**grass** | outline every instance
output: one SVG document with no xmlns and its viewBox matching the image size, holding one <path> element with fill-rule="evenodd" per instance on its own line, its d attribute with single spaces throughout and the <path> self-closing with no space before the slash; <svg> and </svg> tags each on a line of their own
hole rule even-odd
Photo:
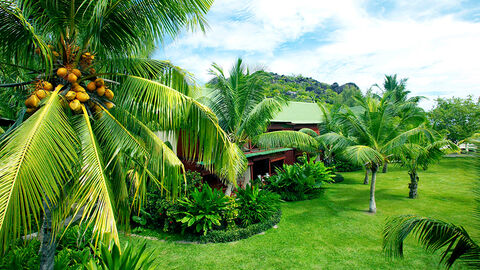
<svg viewBox="0 0 480 270">
<path fill-rule="evenodd" d="M 142 240 L 132 237 L 122 237 L 122 241 L 138 242 L 147 241 L 148 249 L 153 250 L 160 269 L 348 269 L 443 269 L 439 264 L 439 256 L 427 253 L 413 240 L 407 241 L 405 248 L 405 259 L 387 259 L 382 252 L 382 230 L 387 218 L 395 215 L 406 214 L 422 215 L 441 219 L 464 226 L 474 237 L 478 238 L 472 213 L 475 205 L 472 186 L 476 184 L 477 174 L 474 158 L 446 158 L 425 172 L 420 172 L 419 199 L 408 199 L 408 174 L 401 168 L 390 167 L 387 174 L 380 173 L 377 178 L 377 203 L 378 213 L 374 215 L 367 213 L 369 192 L 369 187 L 363 184 L 363 172 L 343 173 L 345 182 L 330 185 L 322 197 L 308 201 L 284 203 L 282 207 L 283 217 L 277 229 L 270 229 L 263 235 L 258 235 L 234 243 L 197 245 L 149 240 Z M 455 265 L 454 269 L 463 269 L 462 265 Z"/>
</svg>

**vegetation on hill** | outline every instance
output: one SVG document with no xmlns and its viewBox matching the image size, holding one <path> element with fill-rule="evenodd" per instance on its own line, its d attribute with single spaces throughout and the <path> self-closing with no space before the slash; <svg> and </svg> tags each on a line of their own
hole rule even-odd
<svg viewBox="0 0 480 270">
<path fill-rule="evenodd" d="M 344 104 L 348 106 L 353 106 L 354 104 L 353 96 L 358 93 L 361 93 L 359 87 L 354 83 L 348 83 L 341 85 L 337 83 L 329 84 L 318 81 L 312 78 L 301 76 L 303 75 L 281 75 L 271 72 L 261 72 L 264 78 L 265 86 L 265 92 L 267 96 L 276 96 L 280 95 L 291 101 L 300 101 L 309 102 L 322 101 L 331 104 Z"/>
</svg>

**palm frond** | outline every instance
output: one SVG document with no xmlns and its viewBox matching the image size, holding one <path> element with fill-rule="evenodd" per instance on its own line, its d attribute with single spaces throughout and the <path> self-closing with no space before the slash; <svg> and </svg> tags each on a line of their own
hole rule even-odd
<svg viewBox="0 0 480 270">
<path fill-rule="evenodd" d="M 316 140 L 310 136 L 304 133 L 295 131 L 277 131 L 260 134 L 259 136 L 255 137 L 253 141 L 258 145 L 264 148 L 290 147 L 299 149 L 299 150 L 312 153 L 317 151 L 318 147 L 318 144 Z"/>
<path fill-rule="evenodd" d="M 346 148 L 342 154 L 346 157 L 352 162 L 356 164 L 361 166 L 367 164 L 378 164 L 376 165 L 382 164 L 382 163 L 384 159 L 381 153 L 370 147 L 362 145 L 356 145 L 354 146 L 350 146 Z"/>
<path fill-rule="evenodd" d="M 120 107 L 132 112 L 134 117 L 143 123 L 148 123 L 149 129 L 174 132 L 179 134 L 182 141 L 183 149 L 182 155 L 188 160 L 202 162 L 210 170 L 216 173 L 222 178 L 226 178 L 232 182 L 246 169 L 246 159 L 238 147 L 230 141 L 224 131 L 220 128 L 217 118 L 210 109 L 191 98 L 165 85 L 158 82 L 134 76 L 129 76 L 119 91 L 122 98 Z"/>
<path fill-rule="evenodd" d="M 387 224 L 384 230 L 384 236 L 383 249 L 387 255 L 395 257 L 403 257 L 403 244 L 408 235 L 413 235 L 425 247 L 427 251 L 433 252 L 444 249 L 442 252 L 441 262 L 449 268 L 453 265 L 455 261 L 459 260 L 463 261 L 469 265 L 476 268 L 480 267 L 480 247 L 470 237 L 463 227 L 437 220 L 421 217 L 408 215 L 393 218 Z"/>
<path fill-rule="evenodd" d="M 246 115 L 237 131 L 238 132 L 244 132 L 248 137 L 252 138 L 266 131 L 271 119 L 273 119 L 277 113 L 281 111 L 283 106 L 284 106 L 288 103 L 284 100 L 276 98 L 265 98 L 255 106 L 249 111 L 248 115 Z M 237 133 L 236 136 L 240 138 L 240 134 Z"/>
<path fill-rule="evenodd" d="M 309 128 L 303 128 L 298 131 L 306 134 L 310 136 L 315 138 L 319 136 L 319 134 L 318 134 L 313 130 Z"/>
<path fill-rule="evenodd" d="M 87 225 L 94 224 L 95 246 L 99 240 L 103 240 L 105 234 L 110 234 L 114 239 L 117 244 L 119 244 L 114 204 L 115 200 L 111 191 L 112 187 L 104 169 L 102 152 L 96 138 L 87 112 L 84 106 L 82 106 L 83 114 L 79 117 L 75 123 L 75 127 L 80 138 L 82 146 L 82 169 L 73 200 L 77 203 L 76 206 L 75 215 L 82 211 L 81 223 L 86 222 Z"/>
<path fill-rule="evenodd" d="M 75 176 L 75 168 L 78 161 L 77 151 L 78 143 L 76 136 L 67 119 L 59 100 L 58 93 L 54 92 L 40 109 L 11 133 L 2 143 L 0 151 L 0 244 L 3 252 L 12 239 L 19 238 L 21 227 L 25 235 L 31 228 L 32 218 L 38 223 L 39 215 L 43 207 L 42 203 L 46 198 L 54 205 L 57 201 L 62 185 L 69 179 Z"/>
</svg>

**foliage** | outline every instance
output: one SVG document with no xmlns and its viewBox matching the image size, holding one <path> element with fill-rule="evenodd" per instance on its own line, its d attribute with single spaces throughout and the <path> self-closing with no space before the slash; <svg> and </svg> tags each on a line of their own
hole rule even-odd
<svg viewBox="0 0 480 270">
<path fill-rule="evenodd" d="M 237 227 L 236 221 L 239 215 L 239 206 L 235 197 L 227 196 L 228 201 L 227 203 L 227 207 L 225 210 L 223 214 L 223 218 L 226 224 L 226 230 L 231 230 Z"/>
<path fill-rule="evenodd" d="M 246 226 L 257 223 L 262 222 L 271 216 L 279 210 L 279 195 L 264 189 L 261 189 L 257 186 L 246 185 L 248 186 L 244 189 L 239 189 L 237 193 L 238 213 L 239 211 L 238 220 L 242 226 Z"/>
<path fill-rule="evenodd" d="M 436 103 L 433 109 L 428 113 L 428 117 L 434 129 L 440 132 L 445 132 L 448 139 L 456 143 L 471 136 L 480 129 L 480 100 L 475 101 L 472 96 L 465 98 L 458 98 L 454 97 L 445 99 L 446 98 L 439 98 L 435 100 Z"/>
<path fill-rule="evenodd" d="M 19 125 L 0 141 L 0 189 L 4 191 L 0 197 L 0 248 L 3 253 L 9 242 L 32 231 L 30 224 L 38 224 L 43 212 L 42 202 L 48 199 L 55 207 L 53 225 L 56 233 L 60 230 L 68 216 L 81 214 L 81 222 L 94 225 L 94 238 L 100 241 L 105 233 L 111 233 L 119 245 L 117 226 L 128 226 L 131 209 L 140 206 L 148 188 L 162 188 L 167 195 L 174 198 L 179 193 L 184 171 L 183 164 L 164 142 L 157 137 L 153 131 L 160 130 L 181 136 L 184 147 L 183 157 L 187 160 L 199 161 L 225 181 L 235 182 L 238 175 L 245 170 L 246 161 L 238 146 L 232 143 L 219 125 L 218 120 L 212 111 L 189 96 L 197 86 L 188 73 L 166 61 L 148 59 L 157 43 L 165 38 L 173 38 L 186 28 L 205 30 L 205 16 L 213 2 L 209 0 L 177 1 L 96 1 L 13 1 L 0 2 L 0 62 L 14 75 L 1 78 L 2 88 L 8 87 L 10 93 L 17 93 L 16 101 L 6 104 L 14 109 L 18 106 L 18 99 L 24 98 L 26 86 L 33 98 L 38 87 L 49 88 L 48 95 L 39 102 L 29 102 L 29 114 L 19 119 Z M 79 90 L 76 96 L 86 97 L 85 88 L 88 81 L 98 86 L 107 84 L 117 94 L 91 93 L 90 102 L 81 103 L 73 112 L 66 103 L 68 93 Z M 63 74 L 68 71 L 68 80 Z M 131 196 L 134 204 L 128 203 Z"/>
<path fill-rule="evenodd" d="M 362 169 L 362 166 L 360 166 L 340 156 L 341 157 L 335 157 L 333 158 L 332 167 L 333 165 L 335 171 L 342 172 L 348 172 L 357 171 Z"/>
<path fill-rule="evenodd" d="M 348 83 L 340 86 L 336 83 L 331 85 L 320 82 L 312 78 L 308 78 L 300 75 L 293 75 L 289 76 L 285 75 L 279 75 L 275 73 L 261 71 L 265 82 L 265 92 L 268 97 L 272 97 L 281 96 L 291 101 L 314 102 L 325 102 L 329 104 L 343 104 L 347 106 L 353 106 L 355 102 L 353 96 L 361 90 L 353 83 Z"/>
<path fill-rule="evenodd" d="M 195 189 L 191 196 L 178 200 L 179 210 L 177 213 L 177 222 L 181 222 L 183 229 L 192 228 L 195 233 L 203 233 L 204 235 L 215 226 L 220 226 L 221 224 L 223 212 L 227 209 L 228 200 L 222 192 L 218 190 L 210 188 L 207 184 L 204 184 L 201 191 Z"/>
<path fill-rule="evenodd" d="M 38 269 L 38 267 L 40 260 L 38 255 L 38 251 L 40 246 L 40 242 L 36 239 L 32 239 L 24 242 L 17 240 L 10 248 L 7 253 L 0 257 L 0 269 Z"/>
<path fill-rule="evenodd" d="M 464 228 L 456 225 L 438 220 L 428 218 L 409 215 L 394 217 L 386 225 L 384 231 L 384 239 L 383 248 L 387 255 L 394 257 L 403 257 L 403 243 L 406 238 L 410 234 L 417 238 L 422 245 L 429 251 L 434 252 L 442 249 L 441 263 L 445 264 L 449 269 L 455 261 L 459 260 L 474 268 L 480 267 L 480 247 L 470 236 Z"/>
<path fill-rule="evenodd" d="M 220 243 L 237 241 L 243 239 L 247 238 L 254 235 L 265 231 L 271 228 L 275 225 L 279 223 L 282 215 L 282 212 L 279 210 L 274 213 L 262 221 L 258 223 L 253 224 L 243 228 L 239 227 L 229 230 L 214 230 L 210 231 L 205 235 L 200 236 L 200 243 Z"/>
<path fill-rule="evenodd" d="M 284 164 L 282 168 L 276 168 L 276 175 L 269 177 L 267 187 L 268 189 L 278 193 L 283 200 L 292 201 L 303 200 L 311 198 L 313 196 L 318 194 L 323 184 L 331 182 L 334 175 L 331 171 L 331 169 L 327 167 L 321 162 L 316 162 L 312 160 L 300 164 L 298 163 L 291 165 Z"/>
<path fill-rule="evenodd" d="M 98 265 L 93 259 L 84 265 L 86 269 L 91 270 L 103 269 L 104 270 L 131 270 L 156 269 L 155 264 L 155 257 L 153 256 L 153 252 L 146 252 L 146 242 L 139 249 L 127 242 L 124 246 L 123 252 L 115 242 L 112 242 L 107 246 L 102 243 L 101 244 L 97 254 L 99 261 Z"/>
</svg>

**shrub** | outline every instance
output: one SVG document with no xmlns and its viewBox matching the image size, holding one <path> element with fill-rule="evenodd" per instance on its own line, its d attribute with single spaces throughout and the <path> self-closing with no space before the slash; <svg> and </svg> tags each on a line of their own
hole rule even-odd
<svg viewBox="0 0 480 270">
<path fill-rule="evenodd" d="M 39 258 L 38 253 L 40 246 L 40 242 L 36 239 L 26 241 L 18 240 L 13 244 L 11 245 L 9 250 L 0 259 L 0 269 L 37 269 L 40 262 Z"/>
<path fill-rule="evenodd" d="M 206 235 L 202 235 L 199 240 L 202 243 L 220 243 L 236 241 L 247 238 L 254 235 L 265 231 L 271 228 L 275 225 L 280 222 L 281 216 L 281 212 L 279 209 L 278 211 L 263 221 L 259 223 L 253 224 L 244 228 L 238 228 L 231 230 L 215 230 L 209 231 Z"/>
<path fill-rule="evenodd" d="M 277 168 L 276 171 L 277 175 L 271 177 L 266 181 L 269 183 L 267 187 L 280 195 L 282 199 L 289 201 L 294 201 L 308 199 L 317 194 L 320 190 L 323 183 L 331 182 L 334 175 L 331 171 L 331 169 L 327 167 L 321 162 L 316 162 L 312 160 L 302 163 L 296 163 L 292 165 L 288 165 L 284 164 L 282 168 Z"/>
<path fill-rule="evenodd" d="M 340 158 L 335 158 L 333 162 L 333 165 L 335 169 L 335 171 L 342 172 L 348 172 L 357 171 L 363 168 L 360 166 L 351 162 L 344 160 Z"/>
<path fill-rule="evenodd" d="M 259 189 L 259 187 L 255 185 L 253 186 L 248 185 L 245 189 L 241 189 L 237 191 L 238 215 L 238 220 L 242 226 L 247 226 L 256 223 L 264 221 L 278 211 L 279 207 L 279 195 L 264 189 Z"/>
<path fill-rule="evenodd" d="M 215 226 L 220 226 L 221 224 L 223 212 L 227 209 L 228 198 L 220 191 L 210 188 L 206 183 L 200 192 L 197 188 L 192 192 L 191 196 L 178 201 L 179 209 L 176 217 L 177 221 L 182 223 L 183 231 L 188 228 L 193 228 L 195 233 L 199 233 L 203 232 L 204 235 Z"/>
</svg>

